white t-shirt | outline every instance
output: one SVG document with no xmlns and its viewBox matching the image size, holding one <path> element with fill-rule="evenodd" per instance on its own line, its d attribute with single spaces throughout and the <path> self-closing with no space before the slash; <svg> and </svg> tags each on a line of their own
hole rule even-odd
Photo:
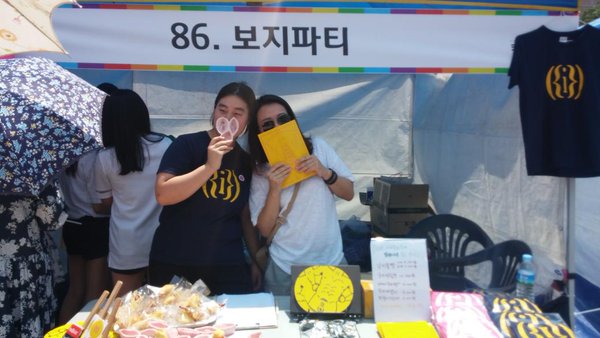
<svg viewBox="0 0 600 338">
<path fill-rule="evenodd" d="M 163 154 L 172 142 L 167 136 L 160 141 L 155 143 L 142 139 L 146 149 L 144 169 L 140 172 L 132 172 L 125 175 L 120 175 L 120 165 L 117 160 L 114 148 L 103 150 L 99 152 L 96 168 L 96 186 L 101 198 L 113 198 L 111 210 L 108 264 L 110 268 L 122 270 L 136 269 L 148 266 L 151 243 L 156 229 L 159 223 L 158 219 L 162 208 L 157 202 L 155 196 L 155 182 L 157 170 Z"/>
<path fill-rule="evenodd" d="M 100 203 L 100 198 L 96 191 L 94 170 L 98 151 L 92 151 L 82 156 L 78 161 L 77 170 L 74 176 L 69 175 L 64 172 L 61 175 L 59 180 L 61 189 L 67 210 L 70 219 L 78 219 L 87 216 L 97 217 L 108 216 L 97 214 L 93 209 L 92 204 Z"/>
<path fill-rule="evenodd" d="M 334 265 L 339 263 L 343 257 L 342 239 L 336 210 L 335 197 L 321 178 L 316 175 L 301 182 L 296 199 L 287 218 L 287 222 L 281 225 L 274 238 L 269 250 L 272 259 L 281 269 L 289 274 L 293 265 Z M 335 152 L 325 141 L 313 136 L 312 141 L 314 154 L 324 166 L 335 170 L 339 177 L 344 177 L 354 181 L 352 173 Z M 269 188 L 269 182 L 266 176 L 254 173 L 252 180 L 249 205 L 251 213 L 252 222 L 256 225 L 258 216 L 264 205 Z M 286 209 L 295 187 L 291 186 L 283 190 L 281 194 L 280 213 Z"/>
</svg>

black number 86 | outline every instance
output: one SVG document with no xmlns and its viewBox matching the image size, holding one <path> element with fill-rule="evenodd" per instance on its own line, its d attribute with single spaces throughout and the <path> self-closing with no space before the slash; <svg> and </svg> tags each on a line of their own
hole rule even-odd
<svg viewBox="0 0 600 338">
<path fill-rule="evenodd" d="M 207 27 L 207 23 L 201 23 L 194 25 L 191 31 L 190 37 L 187 36 L 188 31 L 188 27 L 185 23 L 178 22 L 171 25 L 171 31 L 174 35 L 171 41 L 173 47 L 177 49 L 184 49 L 188 48 L 190 44 L 190 39 L 193 46 L 197 49 L 206 49 L 209 45 L 209 38 L 206 34 L 198 32 L 200 28 Z"/>
</svg>

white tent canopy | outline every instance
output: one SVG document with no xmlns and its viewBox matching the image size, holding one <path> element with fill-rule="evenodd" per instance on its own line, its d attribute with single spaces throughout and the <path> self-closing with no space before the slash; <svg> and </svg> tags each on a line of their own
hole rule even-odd
<svg viewBox="0 0 600 338">
<path fill-rule="evenodd" d="M 429 183 L 431 190 L 431 199 L 439 213 L 453 213 L 472 219 L 483 227 L 496 243 L 511 238 L 522 239 L 532 246 L 538 267 L 538 291 L 544 291 L 565 265 L 565 229 L 567 213 L 567 180 L 562 178 L 528 176 L 526 172 L 518 109 L 518 88 L 507 90 L 508 80 L 506 75 L 457 75 L 449 76 L 402 74 L 391 74 L 390 67 L 376 74 L 331 74 L 232 72 L 236 68 L 227 68 L 227 72 L 147 72 L 133 69 L 128 71 L 92 70 L 76 69 L 72 70 L 94 84 L 107 81 L 136 90 L 149 105 L 155 131 L 177 135 L 208 128 L 208 118 L 216 90 L 229 81 L 247 81 L 259 94 L 274 93 L 286 97 L 298 114 L 301 128 L 308 134 L 320 136 L 333 145 L 358 178 L 355 190 L 364 191 L 373 177 L 381 175 L 412 176 L 415 181 Z M 105 21 L 95 29 L 79 29 L 56 22 L 57 34 L 66 47 L 79 45 L 79 41 L 97 42 L 89 35 L 105 30 Z M 509 33 L 511 38 L 545 22 L 559 31 L 576 24 L 576 18 L 544 17 L 538 14 L 529 17 L 536 22 Z M 368 220 L 368 209 L 355 198 L 352 202 L 338 202 L 338 209 L 342 219 L 354 216 Z M 70 67 L 103 68 L 111 63 L 133 63 L 120 60 L 79 60 L 75 51 L 70 57 L 56 56 L 57 61 L 74 62 Z M 594 240 L 600 239 L 596 230 L 578 246 L 600 258 Z M 600 285 L 600 277 L 587 260 L 579 272 Z M 483 65 L 494 71 L 494 67 L 508 67 L 510 51 L 504 42 L 504 59 Z M 588 232 L 600 219 L 579 219 L 577 224 L 586 223 Z M 104 44 L 110 42 L 110 30 L 98 35 Z M 367 45 L 383 46 L 372 34 Z M 491 27 L 493 31 L 504 32 L 513 25 Z M 159 70 L 163 60 L 151 58 L 151 63 Z M 439 53 L 432 45 L 425 45 L 429 54 Z M 462 32 L 478 31 L 478 26 L 467 26 Z M 584 215 L 591 215 L 585 203 L 577 202 L 578 207 L 586 208 Z M 452 63 L 448 67 L 482 67 Z M 394 52 L 402 54 L 401 44 L 394 44 Z M 477 20 L 479 25 L 490 28 L 487 20 Z M 109 45 L 101 50 L 119 53 Z M 316 64 L 325 67 L 337 57 L 330 57 L 325 64 Z M 377 64 L 368 63 L 369 70 L 377 70 Z M 85 36 L 68 35 L 74 32 L 86 32 Z M 462 60 L 455 53 L 452 60 Z M 467 44 L 477 50 L 478 44 Z M 174 66 L 187 64 L 174 61 Z M 347 24 L 342 19 L 339 28 Z M 487 19 L 500 19 L 490 15 Z M 176 71 L 184 68 L 172 66 Z M 131 40 L 140 39 L 136 34 Z"/>
<path fill-rule="evenodd" d="M 335 148 L 358 178 L 356 191 L 364 191 L 375 176 L 384 175 L 408 176 L 430 185 L 432 201 L 439 213 L 453 213 L 472 219 L 483 227 L 496 242 L 512 238 L 524 239 L 532 248 L 539 266 L 538 291 L 548 287 L 553 279 L 560 279 L 555 270 L 561 271 L 565 264 L 564 238 L 566 181 L 560 178 L 527 176 L 525 165 L 518 106 L 518 89 L 507 90 L 507 75 L 464 75 L 444 76 L 422 75 L 257 74 L 154 72 L 133 72 L 132 86 L 147 102 L 153 118 L 153 127 L 158 131 L 177 135 L 207 128 L 215 92 L 221 86 L 231 81 L 245 81 L 256 90 L 257 95 L 275 93 L 287 98 L 296 112 L 302 129 L 305 133 L 324 138 Z M 355 216 L 365 220 L 369 219 L 368 209 L 355 198 L 351 203 L 339 201 L 338 208 L 342 220 Z"/>
</svg>

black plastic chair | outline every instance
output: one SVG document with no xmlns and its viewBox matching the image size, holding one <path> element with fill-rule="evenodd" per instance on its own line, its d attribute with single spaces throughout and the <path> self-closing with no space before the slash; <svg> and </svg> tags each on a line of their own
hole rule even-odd
<svg viewBox="0 0 600 338">
<path fill-rule="evenodd" d="M 464 270 L 464 266 L 457 265 L 453 266 L 448 265 L 444 266 L 436 266 L 431 264 L 437 260 L 452 258 L 461 258 L 473 252 L 490 247 L 494 244 L 491 239 L 481 227 L 472 221 L 460 216 L 449 214 L 439 214 L 427 218 L 415 224 L 406 237 L 411 238 L 425 238 L 426 240 L 430 264 L 429 271 L 431 288 L 435 290 L 453 291 L 457 288 L 463 288 L 461 283 L 455 288 L 449 285 L 446 276 L 459 276 L 458 281 L 462 281 L 465 275 Z"/>
<path fill-rule="evenodd" d="M 463 257 L 451 258 L 443 258 L 430 261 L 430 267 L 435 270 L 464 268 L 488 261 L 492 262 L 492 268 L 491 279 L 489 285 L 485 287 L 480 286 L 463 276 L 437 274 L 436 287 L 441 288 L 446 291 L 464 291 L 476 289 L 484 289 L 488 291 L 502 292 L 509 293 L 514 291 L 516 287 L 516 273 L 523 254 L 531 254 L 531 249 L 525 242 L 518 240 L 507 240 L 472 254 Z"/>
<path fill-rule="evenodd" d="M 481 227 L 472 221 L 460 216 L 449 214 L 441 214 L 429 217 L 415 224 L 406 237 L 411 238 L 425 238 L 427 242 L 428 253 L 430 261 L 445 258 L 452 258 L 467 256 L 467 248 L 472 247 L 469 253 L 492 246 L 493 242 L 491 239 Z M 464 276 L 464 267 L 446 267 L 438 271 L 444 273 Z M 474 247 L 473 244 L 479 244 Z"/>
</svg>

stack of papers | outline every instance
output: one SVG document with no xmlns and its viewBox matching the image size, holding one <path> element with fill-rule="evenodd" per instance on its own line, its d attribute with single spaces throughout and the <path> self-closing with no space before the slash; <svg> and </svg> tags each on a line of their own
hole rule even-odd
<svg viewBox="0 0 600 338">
<path fill-rule="evenodd" d="M 379 335 L 383 338 L 437 338 L 439 337 L 434 327 L 429 323 L 425 321 L 417 321 L 413 322 L 379 322 L 376 324 Z"/>
<path fill-rule="evenodd" d="M 277 323 L 278 313 L 274 297 L 272 293 L 254 293 L 250 294 L 233 295 L 227 294 L 220 295 L 216 298 L 218 303 L 225 303 L 225 307 L 221 312 L 220 317 L 218 321 L 222 323 L 235 323 L 237 330 L 251 329 L 272 328 L 277 327 Z"/>
</svg>

